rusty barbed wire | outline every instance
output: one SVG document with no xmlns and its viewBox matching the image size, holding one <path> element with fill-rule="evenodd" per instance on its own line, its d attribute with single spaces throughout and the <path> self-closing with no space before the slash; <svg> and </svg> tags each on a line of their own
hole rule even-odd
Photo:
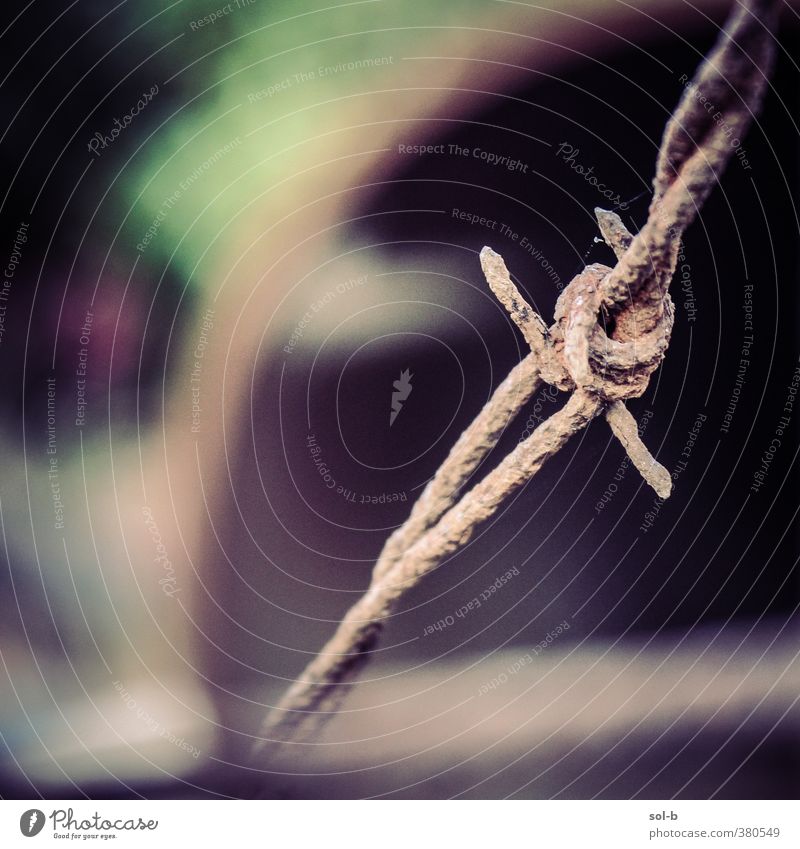
<svg viewBox="0 0 800 849">
<path fill-rule="evenodd" d="M 671 476 L 648 452 L 623 401 L 641 396 L 666 353 L 675 314 L 668 290 L 675 268 L 682 234 L 696 216 L 734 150 L 761 104 L 774 59 L 774 32 L 779 4 L 774 0 L 750 0 L 736 5 L 715 45 L 684 90 L 678 106 L 666 126 L 657 160 L 647 221 L 634 237 L 616 213 L 595 209 L 600 233 L 619 259 L 613 269 L 600 263 L 588 266 L 561 292 L 550 328 L 521 296 L 500 256 L 486 246 L 479 256 L 489 286 L 517 325 L 532 350 L 510 373 L 457 442 L 415 504 L 407 521 L 389 537 L 379 557 L 367 592 L 348 612 L 332 637 L 265 719 L 253 751 L 258 763 L 277 753 L 284 744 L 308 740 L 335 713 L 377 641 L 384 622 L 404 594 L 445 559 L 467 543 L 479 525 L 487 519 L 577 433 L 602 413 L 642 477 L 665 499 L 671 491 Z M 478 483 L 461 495 L 475 471 L 497 443 L 504 429 L 544 382 L 571 394 L 564 407 L 550 416 Z"/>
</svg>

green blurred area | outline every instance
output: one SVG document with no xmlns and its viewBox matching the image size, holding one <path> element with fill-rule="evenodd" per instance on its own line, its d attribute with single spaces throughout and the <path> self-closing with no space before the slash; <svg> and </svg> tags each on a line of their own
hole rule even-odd
<svg viewBox="0 0 800 849">
<path fill-rule="evenodd" d="M 315 163 L 307 160 L 305 144 L 322 134 L 330 134 L 333 150 L 338 124 L 319 106 L 340 100 L 343 105 L 364 92 L 403 85 L 403 56 L 434 51 L 443 27 L 467 27 L 485 19 L 490 10 L 485 2 L 428 2 L 415 5 L 410 26 L 408 3 L 377 0 L 326 6 L 294 3 L 239 0 L 220 7 L 197 2 L 172 6 L 145 26 L 158 28 L 164 41 L 174 39 L 169 48 L 171 71 L 159 84 L 159 92 L 181 89 L 175 108 L 161 115 L 122 177 L 125 207 L 131 209 L 128 234 L 133 243 L 171 260 L 195 287 L 206 284 L 205 268 L 214 268 L 225 248 L 225 232 L 248 214 L 248 205 L 264 196 L 277 217 L 297 193 L 297 181 L 313 181 Z M 354 113 L 349 107 L 347 124 Z"/>
</svg>

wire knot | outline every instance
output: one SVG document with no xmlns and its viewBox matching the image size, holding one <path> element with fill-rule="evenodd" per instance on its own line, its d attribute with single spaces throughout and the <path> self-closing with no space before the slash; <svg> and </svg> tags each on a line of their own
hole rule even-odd
<svg viewBox="0 0 800 849">
<path fill-rule="evenodd" d="M 666 292 L 662 300 L 663 306 L 656 314 L 647 298 L 653 286 L 642 286 L 628 304 L 609 309 L 605 304 L 610 268 L 599 263 L 588 266 L 570 282 L 557 301 L 553 324 L 550 328 L 527 302 L 511 279 L 502 257 L 485 246 L 479 254 L 483 270 L 490 287 L 525 337 L 537 362 L 540 378 L 562 390 L 592 395 L 601 402 L 609 425 L 644 478 L 663 499 L 671 493 L 671 475 L 650 454 L 640 439 L 636 422 L 622 401 L 643 395 L 652 373 L 662 361 L 670 338 L 675 313 Z M 655 325 L 639 336 L 635 332 L 645 314 L 651 321 L 655 314 Z M 597 322 L 602 317 L 604 328 Z"/>
<path fill-rule="evenodd" d="M 624 307 L 610 310 L 605 306 L 606 282 L 612 269 L 604 265 L 594 264 L 588 266 L 570 282 L 558 299 L 554 314 L 555 323 L 548 334 L 555 353 L 575 388 L 580 388 L 595 394 L 608 403 L 641 396 L 647 388 L 650 377 L 662 362 L 670 340 L 674 319 L 674 308 L 668 293 L 664 293 L 659 314 L 652 325 L 652 308 L 648 301 L 649 287 L 643 287 Z M 650 323 L 651 329 L 643 330 Z"/>
</svg>

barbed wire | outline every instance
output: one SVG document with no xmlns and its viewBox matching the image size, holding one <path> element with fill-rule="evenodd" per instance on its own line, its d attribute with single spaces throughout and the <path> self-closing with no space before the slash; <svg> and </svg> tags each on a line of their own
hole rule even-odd
<svg viewBox="0 0 800 849">
<path fill-rule="evenodd" d="M 624 402 L 643 394 L 668 349 L 675 314 L 668 290 L 676 265 L 682 234 L 696 216 L 761 105 L 774 60 L 774 33 L 779 5 L 775 0 L 749 0 L 736 4 L 717 41 L 686 88 L 666 127 L 658 155 L 647 221 L 634 237 L 616 213 L 595 209 L 601 235 L 617 256 L 616 266 L 589 265 L 571 281 L 558 298 L 551 327 L 531 308 L 514 284 L 501 256 L 485 246 L 479 256 L 486 280 L 529 344 L 531 352 L 513 369 L 462 435 L 416 502 L 407 521 L 389 537 L 377 561 L 368 590 L 348 612 L 335 633 L 265 719 L 252 754 L 260 766 L 287 744 L 311 739 L 335 713 L 378 640 L 384 623 L 401 598 L 446 558 L 465 546 L 481 523 L 489 519 L 509 496 L 526 484 L 569 439 L 602 414 L 641 475 L 662 499 L 671 493 L 671 475 L 649 453 Z M 507 426 L 544 382 L 570 394 L 570 398 L 465 494 L 461 494 L 484 458 L 492 451 Z"/>
</svg>

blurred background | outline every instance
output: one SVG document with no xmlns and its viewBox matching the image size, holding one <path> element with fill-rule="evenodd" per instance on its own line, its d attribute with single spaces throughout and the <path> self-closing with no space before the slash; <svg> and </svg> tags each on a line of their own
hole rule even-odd
<svg viewBox="0 0 800 849">
<path fill-rule="evenodd" d="M 234 0 L 218 9 L 204 3 L 34 3 L 17 11 L 3 31 L 0 333 L 2 390 L 0 505 L 0 793 L 4 798 L 237 797 L 265 791 L 268 797 L 796 798 L 800 793 L 797 531 L 798 241 L 798 7 L 784 3 L 775 74 L 761 114 L 689 233 L 672 290 L 677 320 L 668 356 L 645 396 L 630 405 L 651 450 L 677 477 L 672 497 L 662 504 L 641 480 L 601 420 L 575 439 L 458 554 L 407 595 L 358 685 L 321 739 L 293 747 L 285 762 L 263 771 L 247 757 L 261 720 L 366 588 L 376 556 L 461 432 L 525 351 L 525 344 L 482 278 L 477 254 L 485 244 L 500 253 L 531 303 L 549 322 L 560 291 L 586 263 L 614 261 L 594 222 L 593 207 L 617 208 L 632 231 L 644 223 L 662 128 L 729 10 L 726 2 L 437 0 L 413 7 L 395 0 L 321 4 Z M 543 391 L 513 421 L 476 481 L 565 399 Z"/>
</svg>

